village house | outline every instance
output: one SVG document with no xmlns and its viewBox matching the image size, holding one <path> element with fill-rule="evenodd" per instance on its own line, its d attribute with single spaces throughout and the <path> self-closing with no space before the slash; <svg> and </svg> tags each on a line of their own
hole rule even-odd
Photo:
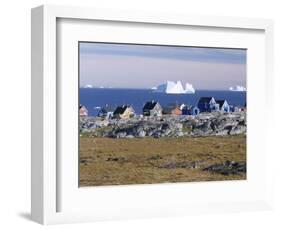
<svg viewBox="0 0 281 230">
<path fill-rule="evenodd" d="M 219 105 L 219 109 L 222 113 L 223 112 L 229 113 L 230 111 L 230 107 L 226 100 L 216 100 L 216 101 Z"/>
<path fill-rule="evenodd" d="M 176 115 L 182 115 L 182 111 L 178 105 L 170 105 L 168 106 L 163 108 L 163 114 Z"/>
<path fill-rule="evenodd" d="M 200 109 L 196 106 L 189 106 L 187 105 L 183 107 L 182 110 L 182 114 L 185 115 L 198 115 L 200 113 Z"/>
<path fill-rule="evenodd" d="M 245 112 L 246 111 L 246 107 L 240 107 L 240 111 L 243 112 Z"/>
<path fill-rule="evenodd" d="M 219 111 L 219 105 L 214 98 L 215 97 L 201 97 L 198 102 L 197 107 L 199 108 L 200 112 L 206 112 Z"/>
<path fill-rule="evenodd" d="M 232 112 L 245 112 L 246 110 L 246 108 L 244 107 L 239 106 L 235 106 L 233 110 L 235 110 Z"/>
<path fill-rule="evenodd" d="M 113 118 L 113 114 L 115 110 L 115 108 L 111 107 L 107 105 L 104 107 L 99 111 L 97 116 L 103 118 L 108 119 Z"/>
<path fill-rule="evenodd" d="M 128 105 L 121 105 L 123 106 L 118 106 L 115 110 L 113 114 L 114 119 L 115 118 L 122 119 L 127 119 L 135 116 L 135 112 L 132 106 Z"/>
<path fill-rule="evenodd" d="M 146 103 L 143 108 L 143 115 L 146 116 L 162 116 L 162 108 L 160 104 L 156 101 L 152 100 L 153 101 L 146 102 Z"/>
<path fill-rule="evenodd" d="M 243 111 L 246 111 L 247 109 L 247 103 L 245 102 L 243 109 Z"/>
<path fill-rule="evenodd" d="M 86 107 L 80 104 L 79 109 L 79 114 L 81 117 L 85 117 L 88 116 L 88 111 Z"/>
<path fill-rule="evenodd" d="M 244 106 L 235 106 L 231 105 L 229 106 L 230 108 L 230 112 L 245 112 L 246 111 L 246 107 Z"/>
<path fill-rule="evenodd" d="M 231 104 L 230 108 L 230 112 L 239 112 L 239 107 L 237 106 L 232 106 Z"/>
</svg>

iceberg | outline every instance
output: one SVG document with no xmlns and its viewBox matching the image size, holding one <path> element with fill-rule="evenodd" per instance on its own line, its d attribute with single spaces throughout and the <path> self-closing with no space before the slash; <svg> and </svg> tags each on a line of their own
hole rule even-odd
<svg viewBox="0 0 281 230">
<path fill-rule="evenodd" d="M 93 88 L 93 86 L 89 84 L 85 85 L 81 88 Z"/>
<path fill-rule="evenodd" d="M 229 90 L 232 91 L 242 92 L 246 91 L 246 88 L 242 86 L 237 85 L 233 87 L 230 87 Z"/>
<path fill-rule="evenodd" d="M 192 84 L 186 83 L 185 88 L 185 93 L 195 94 L 193 93 L 195 93 L 195 89 L 194 89 Z"/>
<path fill-rule="evenodd" d="M 167 82 L 156 87 L 157 88 L 153 91 L 156 92 L 171 94 L 182 94 L 191 93 L 195 93 L 195 90 L 191 84 L 187 83 L 186 82 L 185 90 L 183 87 L 181 81 L 174 82 L 172 81 L 167 81 Z"/>
</svg>

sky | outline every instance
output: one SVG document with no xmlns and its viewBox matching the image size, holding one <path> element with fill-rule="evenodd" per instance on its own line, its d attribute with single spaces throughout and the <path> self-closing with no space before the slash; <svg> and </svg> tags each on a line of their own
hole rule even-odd
<svg viewBox="0 0 281 230">
<path fill-rule="evenodd" d="M 168 80 L 173 81 L 181 81 L 184 86 L 187 82 L 193 85 L 195 89 L 226 90 L 231 86 L 240 85 L 246 87 L 246 49 L 191 47 L 175 46 L 143 45 L 100 43 L 80 42 L 80 86 L 91 84 L 95 87 L 130 88 L 151 88 L 160 85 Z"/>
</svg>

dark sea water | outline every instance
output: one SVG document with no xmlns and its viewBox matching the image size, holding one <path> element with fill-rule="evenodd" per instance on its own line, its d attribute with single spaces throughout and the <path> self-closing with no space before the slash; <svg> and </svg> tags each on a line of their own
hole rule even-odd
<svg viewBox="0 0 281 230">
<path fill-rule="evenodd" d="M 197 90 L 195 94 L 174 94 L 156 93 L 149 89 L 111 89 L 89 88 L 80 88 L 80 104 L 85 105 L 89 112 L 89 116 L 96 116 L 99 110 L 98 107 L 102 107 L 107 104 L 115 107 L 119 105 L 126 104 L 132 105 L 135 110 L 138 114 L 142 112 L 142 108 L 145 102 L 152 100 L 156 100 L 163 106 L 175 103 L 181 104 L 184 103 L 190 105 L 196 105 L 200 97 L 204 97 L 211 96 L 217 99 L 226 99 L 230 105 L 239 106 L 244 106 L 246 101 L 246 92 L 220 91 Z"/>
</svg>

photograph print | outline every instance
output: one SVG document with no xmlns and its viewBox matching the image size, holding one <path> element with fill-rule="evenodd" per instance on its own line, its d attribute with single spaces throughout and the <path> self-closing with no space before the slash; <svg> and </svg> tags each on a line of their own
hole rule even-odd
<svg viewBox="0 0 281 230">
<path fill-rule="evenodd" d="M 79 42 L 79 187 L 96 186 L 190 182 L 218 181 L 231 180 L 246 180 L 246 139 L 247 128 L 246 115 L 247 111 L 246 94 L 246 88 L 247 50 L 234 48 L 178 46 L 89 42 Z"/>
</svg>

